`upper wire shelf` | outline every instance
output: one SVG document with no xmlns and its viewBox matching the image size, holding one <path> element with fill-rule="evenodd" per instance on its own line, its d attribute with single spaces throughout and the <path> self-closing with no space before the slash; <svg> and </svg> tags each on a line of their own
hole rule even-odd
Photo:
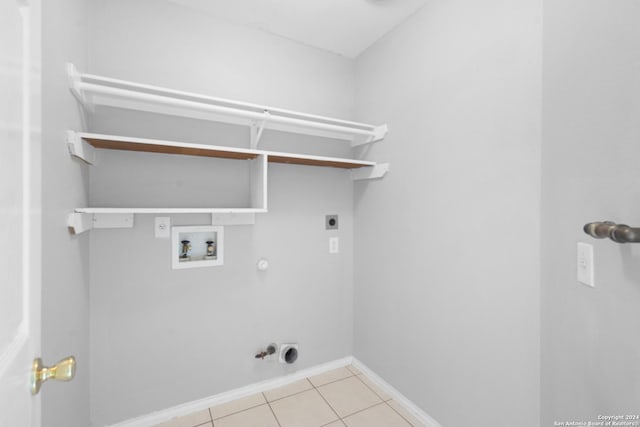
<svg viewBox="0 0 640 427">
<path fill-rule="evenodd" d="M 67 69 L 72 93 L 86 108 L 91 109 L 96 105 L 130 109 L 235 124 L 251 126 L 251 148 L 256 148 L 264 130 L 267 129 L 350 141 L 352 146 L 367 144 L 384 139 L 388 130 L 386 124 L 375 125 L 304 113 L 268 106 L 214 97 L 84 73 L 80 73 L 73 64 L 68 64 Z"/>
</svg>

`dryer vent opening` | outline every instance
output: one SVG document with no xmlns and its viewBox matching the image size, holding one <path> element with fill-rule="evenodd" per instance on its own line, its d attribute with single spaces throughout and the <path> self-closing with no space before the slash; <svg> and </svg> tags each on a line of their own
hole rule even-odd
<svg viewBox="0 0 640 427">
<path fill-rule="evenodd" d="M 297 361 L 298 355 L 298 348 L 297 344 L 284 344 L 281 346 L 280 357 L 280 363 L 292 364 Z"/>
</svg>

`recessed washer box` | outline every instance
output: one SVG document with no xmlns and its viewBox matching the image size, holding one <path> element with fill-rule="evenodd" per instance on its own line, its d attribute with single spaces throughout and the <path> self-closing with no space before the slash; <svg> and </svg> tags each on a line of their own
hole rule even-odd
<svg viewBox="0 0 640 427">
<path fill-rule="evenodd" d="M 224 264 L 224 227 L 220 226 L 183 226 L 179 227 L 172 227 L 172 269 L 178 269 L 221 266 Z"/>
</svg>

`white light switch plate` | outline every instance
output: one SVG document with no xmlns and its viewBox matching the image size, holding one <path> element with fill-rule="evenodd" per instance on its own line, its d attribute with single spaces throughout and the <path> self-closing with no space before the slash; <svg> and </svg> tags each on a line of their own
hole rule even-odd
<svg viewBox="0 0 640 427">
<path fill-rule="evenodd" d="M 588 286 L 595 287 L 594 280 L 594 267 L 593 246 L 589 244 L 579 242 L 577 245 L 577 280 L 582 283 Z"/>
</svg>

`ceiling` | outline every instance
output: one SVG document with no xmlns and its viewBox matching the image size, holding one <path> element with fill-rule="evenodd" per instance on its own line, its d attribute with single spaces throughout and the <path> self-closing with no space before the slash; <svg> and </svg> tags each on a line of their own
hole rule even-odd
<svg viewBox="0 0 640 427">
<path fill-rule="evenodd" d="M 429 0 L 168 0 L 173 3 L 194 9 L 233 23 L 257 29 L 311 46 L 352 58 L 356 57 L 381 37 L 398 25 L 423 6 Z"/>
</svg>

